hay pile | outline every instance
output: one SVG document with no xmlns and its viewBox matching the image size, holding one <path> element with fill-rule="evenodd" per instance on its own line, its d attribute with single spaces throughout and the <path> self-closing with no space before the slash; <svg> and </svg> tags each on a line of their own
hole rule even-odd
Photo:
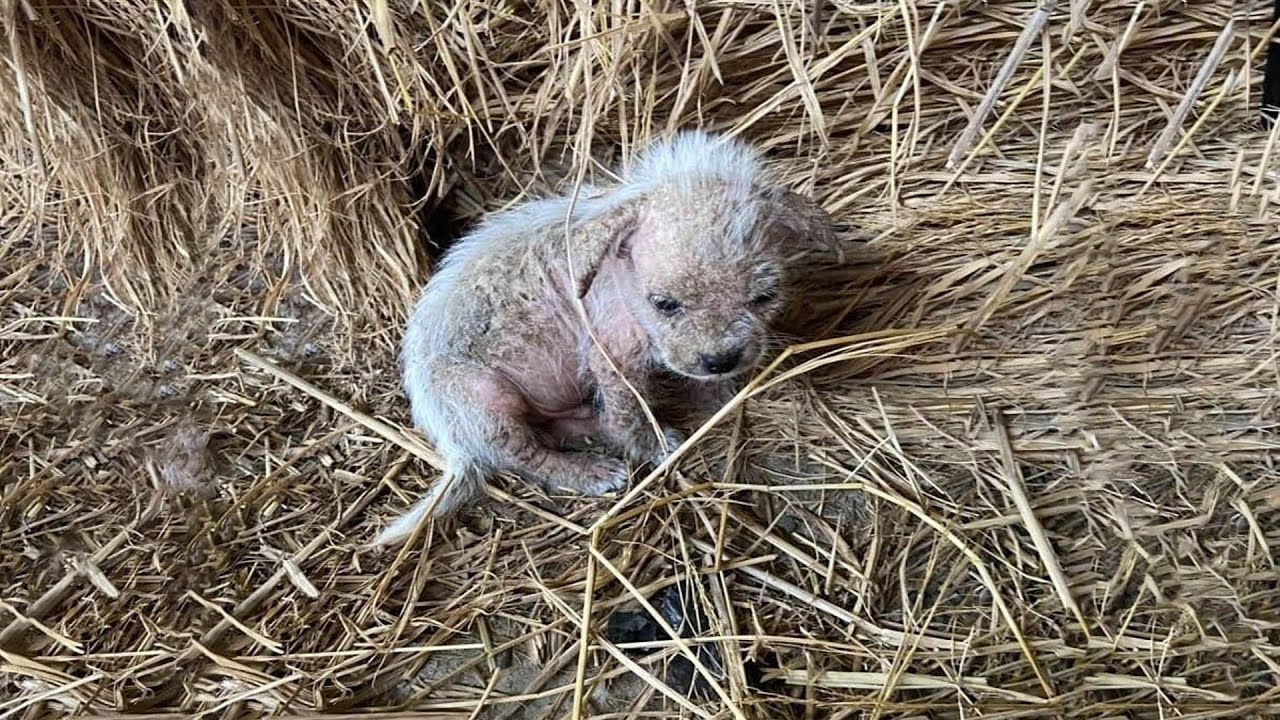
<svg viewBox="0 0 1280 720">
<path fill-rule="evenodd" d="M 0 717 L 106 716 L 242 718 L 264 713 L 376 717 L 1260 717 L 1276 712 L 1280 659 L 1276 583 L 1280 269 L 1276 131 L 1258 122 L 1262 57 L 1273 29 L 1267 7 L 1226 2 L 977 2 L 610 4 L 243 2 L 5 1 L 0 210 Z M 360 547 L 437 476 L 409 435 L 394 360 L 400 324 L 437 251 L 483 212 L 590 177 L 660 132 L 688 125 L 739 133 L 761 144 L 795 188 L 812 192 L 865 244 L 853 263 L 815 275 L 807 304 L 810 335 L 851 338 L 791 358 L 792 375 L 724 413 L 674 467 L 625 501 L 541 497 L 533 488 L 500 479 L 491 501 L 392 554 Z M 709 622 L 695 638 L 612 642 L 607 619 L 670 587 L 690 588 Z M 687 698 L 666 686 L 668 663 L 693 656 L 714 676 L 708 694 Z"/>
</svg>

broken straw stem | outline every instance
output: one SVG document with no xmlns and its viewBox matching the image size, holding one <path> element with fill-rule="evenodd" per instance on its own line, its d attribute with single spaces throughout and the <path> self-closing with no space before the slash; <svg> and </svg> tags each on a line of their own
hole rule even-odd
<svg viewBox="0 0 1280 720">
<path fill-rule="evenodd" d="M 990 88 L 948 157 L 947 166 L 951 169 L 955 168 L 971 147 L 986 118 L 993 109 L 1000 94 L 1008 83 L 1020 62 L 1028 50 L 1032 41 L 1040 32 L 1047 20 L 1057 0 L 1045 0 L 1032 15 Z"/>
<path fill-rule="evenodd" d="M 241 359 L 280 380 L 286 382 L 367 428 L 376 434 L 410 452 L 441 472 L 447 472 L 447 468 L 442 458 L 430 447 L 383 421 L 362 412 L 289 371 L 253 352 L 242 348 L 237 348 L 235 352 Z"/>
<path fill-rule="evenodd" d="M 1147 169 L 1155 169 L 1167 152 L 1175 137 L 1185 121 L 1196 99 L 1203 90 L 1229 47 L 1234 32 L 1234 19 L 1230 18 L 1223 28 L 1208 56 L 1164 129 L 1153 145 L 1147 161 Z"/>
<path fill-rule="evenodd" d="M 751 396 L 764 389 L 793 376 L 795 371 L 774 376 L 774 372 L 789 358 L 799 354 L 849 343 L 853 336 L 844 336 L 789 346 L 760 371 L 732 398 L 719 409 L 679 446 L 669 453 L 665 459 L 583 532 L 593 532 L 606 525 L 678 461 L 688 449 L 701 440 L 707 433 Z M 939 338 L 947 334 L 947 330 L 935 330 L 918 332 L 889 329 L 858 336 L 869 344 L 880 340 L 913 339 L 920 341 Z"/>
<path fill-rule="evenodd" d="M 234 353 L 246 362 L 308 394 L 374 432 L 386 440 L 400 447 L 442 473 L 448 473 L 447 465 L 437 452 L 423 441 L 397 429 L 392 425 L 357 410 L 348 404 L 303 379 L 253 352 L 239 347 Z M 517 506 L 528 512 L 579 535 L 587 531 L 574 523 L 536 506 L 514 497 L 492 485 L 486 484 L 485 490 L 487 494 L 500 500 Z"/>
<path fill-rule="evenodd" d="M 1120 57 L 1130 42 L 1135 31 L 1145 5 L 1144 0 L 1140 0 L 1135 5 L 1125 29 L 1111 46 L 1102 62 L 1097 67 L 1093 75 L 1093 79 L 1100 82 L 1104 81 L 1111 77 Z"/>
</svg>

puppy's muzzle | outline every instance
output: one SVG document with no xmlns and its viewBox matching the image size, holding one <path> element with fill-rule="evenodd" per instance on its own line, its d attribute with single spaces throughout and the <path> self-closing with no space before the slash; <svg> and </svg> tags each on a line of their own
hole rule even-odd
<svg viewBox="0 0 1280 720">
<path fill-rule="evenodd" d="M 743 355 L 743 349 L 736 349 L 714 354 L 698 354 L 698 361 L 700 369 L 710 375 L 721 375 L 731 372 L 737 368 L 741 362 Z"/>
</svg>

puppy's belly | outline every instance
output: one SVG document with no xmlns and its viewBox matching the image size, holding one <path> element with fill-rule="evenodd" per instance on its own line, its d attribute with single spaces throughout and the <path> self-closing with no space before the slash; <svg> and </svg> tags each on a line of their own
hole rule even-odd
<svg viewBox="0 0 1280 720">
<path fill-rule="evenodd" d="M 573 406 L 557 408 L 547 410 L 530 403 L 531 410 L 535 420 L 547 422 L 561 420 L 566 422 L 593 419 L 596 415 L 595 410 L 589 399 Z"/>
<path fill-rule="evenodd" d="M 507 355 L 498 365 L 499 369 L 518 389 L 525 402 L 531 422 L 558 418 L 584 418 L 591 415 L 591 386 L 582 379 L 582 371 L 575 357 L 548 347 L 535 345 Z"/>
<path fill-rule="evenodd" d="M 584 441 L 596 439 L 599 434 L 599 426 L 598 419 L 594 415 L 587 417 L 559 417 L 550 419 L 540 426 L 550 437 L 555 444 L 561 447 L 575 447 L 581 445 Z"/>
<path fill-rule="evenodd" d="M 580 399 L 582 394 L 579 388 L 574 388 L 574 395 L 579 397 L 576 404 L 567 404 L 561 403 L 548 405 L 544 402 L 536 402 L 533 398 L 525 397 L 528 410 L 527 422 L 547 433 L 555 445 L 575 444 L 584 439 L 594 437 L 599 433 L 597 412 L 591 397 Z"/>
</svg>

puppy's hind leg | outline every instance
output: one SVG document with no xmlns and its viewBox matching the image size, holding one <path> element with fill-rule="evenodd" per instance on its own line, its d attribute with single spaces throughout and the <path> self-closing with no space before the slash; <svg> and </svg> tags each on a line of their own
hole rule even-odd
<svg viewBox="0 0 1280 720">
<path fill-rule="evenodd" d="M 541 484 L 549 490 L 564 490 L 588 496 L 600 495 L 621 488 L 629 477 L 627 466 L 623 461 L 584 451 L 567 451 L 548 447 L 528 425 L 516 420 L 503 425 L 493 437 L 493 461 L 495 465 Z"/>
<path fill-rule="evenodd" d="M 544 433 L 536 432 L 529 422 L 530 408 L 517 387 L 499 373 L 488 372 L 468 377 L 472 397 L 477 401 L 471 412 L 482 411 L 482 417 L 473 415 L 469 428 L 470 441 L 478 443 L 471 451 L 495 469 L 506 470 L 544 485 L 549 490 L 564 490 L 586 495 L 599 495 L 619 488 L 625 484 L 629 474 L 625 462 L 593 453 L 564 451 L 548 443 Z M 578 428 L 561 427 L 557 430 L 590 429 L 594 423 L 583 420 Z"/>
</svg>

